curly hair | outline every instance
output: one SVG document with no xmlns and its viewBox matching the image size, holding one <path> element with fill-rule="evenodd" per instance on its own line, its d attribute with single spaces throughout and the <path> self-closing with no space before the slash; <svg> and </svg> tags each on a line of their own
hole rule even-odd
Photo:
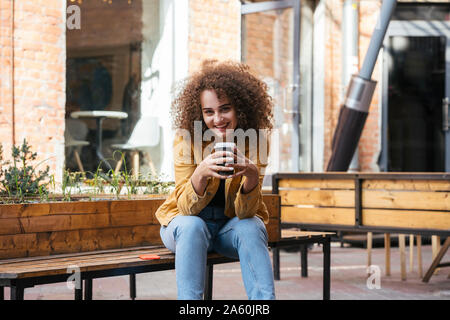
<svg viewBox="0 0 450 320">
<path fill-rule="evenodd" d="M 181 83 L 181 87 L 172 105 L 171 112 L 174 129 L 187 129 L 192 135 L 194 132 L 194 121 L 202 121 L 202 125 L 203 133 L 207 128 L 203 120 L 202 110 L 200 100 L 201 93 L 205 90 L 214 90 L 220 100 L 224 95 L 236 109 L 237 121 L 237 129 L 242 129 L 245 131 L 251 128 L 256 129 L 266 129 L 270 131 L 273 127 L 272 123 L 273 115 L 272 111 L 273 107 L 273 100 L 267 92 L 268 88 L 266 84 L 250 72 L 250 67 L 242 63 L 228 61 L 219 63 L 215 60 L 207 60 L 202 63 L 201 70 L 193 74 Z"/>
</svg>

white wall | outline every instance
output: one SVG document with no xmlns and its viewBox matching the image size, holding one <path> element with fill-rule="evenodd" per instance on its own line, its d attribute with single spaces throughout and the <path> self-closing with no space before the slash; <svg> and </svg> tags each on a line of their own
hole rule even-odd
<svg viewBox="0 0 450 320">
<path fill-rule="evenodd" d="M 313 156 L 312 171 L 317 172 L 321 172 L 325 170 L 324 165 L 324 84 L 325 38 L 325 0 L 321 0 L 317 6 L 314 13 L 314 33 L 313 56 L 313 104 L 312 108 L 313 126 L 313 141 L 312 146 Z"/>
<path fill-rule="evenodd" d="M 143 115 L 151 115 L 158 117 L 161 130 L 161 145 L 150 150 L 152 158 L 158 170 L 163 176 L 164 180 L 174 180 L 172 147 L 173 137 L 172 122 L 170 116 L 170 108 L 172 99 L 171 90 L 176 82 L 186 77 L 188 72 L 188 0 L 144 0 L 143 5 L 143 35 L 144 39 L 142 51 L 141 111 Z"/>
</svg>

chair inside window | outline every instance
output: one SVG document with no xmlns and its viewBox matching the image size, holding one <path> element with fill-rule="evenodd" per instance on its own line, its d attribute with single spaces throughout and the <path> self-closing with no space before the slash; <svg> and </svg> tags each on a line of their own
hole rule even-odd
<svg viewBox="0 0 450 320">
<path fill-rule="evenodd" d="M 132 172 L 135 177 L 139 177 L 139 152 L 149 150 L 147 149 L 158 145 L 160 141 L 160 130 L 158 122 L 158 118 L 151 116 L 143 116 L 138 120 L 127 142 L 123 144 L 113 144 L 112 148 L 131 152 L 132 158 Z M 156 170 L 150 154 L 148 152 L 150 170 L 153 175 L 156 175 Z M 123 159 L 122 155 L 120 159 L 117 163 L 115 170 L 117 172 L 119 171 L 123 163 Z"/>
<path fill-rule="evenodd" d="M 78 167 L 81 173 L 85 171 L 80 158 L 80 154 L 82 147 L 87 146 L 91 143 L 85 140 L 88 134 L 88 128 L 85 122 L 76 119 L 66 118 L 65 141 L 65 146 L 68 150 L 67 156 L 69 159 L 73 152 Z"/>
</svg>

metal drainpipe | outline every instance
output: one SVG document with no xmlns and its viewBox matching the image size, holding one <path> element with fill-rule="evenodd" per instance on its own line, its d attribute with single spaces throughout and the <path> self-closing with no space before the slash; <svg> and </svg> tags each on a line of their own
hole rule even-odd
<svg viewBox="0 0 450 320">
<path fill-rule="evenodd" d="M 14 74 L 15 73 L 14 66 L 14 23 L 15 5 L 15 1 L 11 0 L 10 17 L 11 15 L 11 71 L 10 75 L 11 95 L 11 102 L 12 124 L 12 144 L 15 145 L 15 96 L 14 83 L 15 79 Z"/>
<path fill-rule="evenodd" d="M 358 73 L 359 57 L 358 53 L 359 23 L 359 3 L 355 0 L 345 0 L 343 5 L 342 28 L 342 41 L 343 39 L 342 48 L 342 74 L 341 81 L 343 90 L 341 95 L 342 101 L 345 97 L 346 90 L 345 92 L 346 85 L 350 82 L 351 76 Z M 359 161 L 358 148 L 357 146 L 350 164 L 349 171 L 359 171 Z"/>
<path fill-rule="evenodd" d="M 372 35 L 368 49 L 361 68 L 359 74 L 353 76 L 348 87 L 345 101 L 341 108 L 338 121 L 332 142 L 332 154 L 327 167 L 327 171 L 347 171 L 359 140 L 367 117 L 374 90 L 377 82 L 370 79 L 392 14 L 395 8 L 397 0 L 383 0 L 380 12 L 380 17 Z"/>
</svg>

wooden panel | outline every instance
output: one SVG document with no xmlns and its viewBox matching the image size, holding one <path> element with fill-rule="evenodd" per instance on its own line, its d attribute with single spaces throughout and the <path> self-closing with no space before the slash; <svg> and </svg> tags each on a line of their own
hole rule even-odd
<svg viewBox="0 0 450 320">
<path fill-rule="evenodd" d="M 85 201 L 63 202 L 59 202 L 32 204 L 6 204 L 0 205 L 0 218 L 34 217 L 39 216 L 62 214 L 78 214 L 124 212 L 128 212 L 132 210 L 156 210 L 164 201 L 164 199 L 149 199 L 145 200 L 126 200 L 104 201 Z"/>
<path fill-rule="evenodd" d="M 113 252 L 109 254 L 104 254 L 100 257 L 95 257 L 92 259 L 86 259 L 88 256 L 75 257 L 66 262 L 62 259 L 49 257 L 36 266 L 34 261 L 24 262 L 18 264 L 12 263 L 0 265 L 0 278 L 11 279 L 33 277 L 51 275 L 68 274 L 67 268 L 73 265 L 77 265 L 81 272 L 114 269 L 119 268 L 151 265 L 164 264 L 173 264 L 175 255 L 163 248 L 157 249 L 153 249 L 149 248 L 149 250 L 142 249 L 135 251 L 129 251 L 125 254 L 118 256 Z M 160 255 L 161 259 L 153 260 L 143 260 L 139 259 L 139 254 L 151 252 Z M 208 260 L 212 261 L 223 256 L 216 253 L 208 253 Z"/>
<path fill-rule="evenodd" d="M 284 207 L 281 208 L 281 221 L 284 222 L 298 223 L 321 224 L 351 225 L 355 225 L 355 214 L 354 209 L 338 208 L 312 208 Z"/>
<path fill-rule="evenodd" d="M 283 229 L 281 234 L 283 239 L 290 238 L 299 238 L 306 237 L 310 238 L 313 236 L 320 236 L 324 237 L 328 235 L 334 235 L 337 233 L 333 232 L 327 232 L 307 231 L 303 231 L 296 229 Z"/>
<path fill-rule="evenodd" d="M 269 217 L 272 218 L 279 219 L 280 213 L 280 196 L 276 194 L 263 194 L 263 201 L 265 204 L 269 214 Z"/>
<path fill-rule="evenodd" d="M 450 230 L 450 212 L 428 211 L 416 211 L 394 210 L 370 209 L 363 209 L 362 213 L 363 225 L 366 226 L 374 226 L 393 227 L 406 228 L 425 229 Z"/>
<path fill-rule="evenodd" d="M 428 191 L 450 191 L 450 181 L 446 180 L 365 180 L 362 185 L 364 189 L 392 190 L 405 190 Z"/>
<path fill-rule="evenodd" d="M 162 244 L 159 233 L 160 225 L 149 225 L 147 226 L 138 226 L 96 229 L 34 233 L 28 234 L 6 235 L 0 236 L 0 259 L 9 258 L 23 257 L 25 252 L 27 256 L 50 255 L 57 254 L 121 248 L 136 246 Z"/>
<path fill-rule="evenodd" d="M 279 188 L 292 188 L 309 189 L 313 188 L 330 189 L 354 189 L 355 184 L 353 180 L 349 180 L 329 179 L 331 180 L 323 179 L 280 179 L 279 182 Z"/>
<path fill-rule="evenodd" d="M 29 261 L 24 260 L 17 262 L 8 263 L 0 265 L 0 276 L 3 278 L 23 278 L 33 276 L 38 276 L 62 274 L 67 273 L 67 268 L 74 265 L 80 268 L 80 272 L 88 271 L 114 269 L 112 268 L 125 267 L 173 262 L 175 256 L 165 248 L 153 249 L 150 246 L 149 249 L 143 249 L 126 251 L 117 253 L 113 251 L 109 253 L 104 253 L 99 255 L 88 253 L 85 255 L 78 255 L 71 257 L 55 258 L 47 256 L 43 259 L 35 261 L 32 257 Z M 160 255 L 161 259 L 157 260 L 143 260 L 139 259 L 139 255 L 144 253 L 152 253 Z M 210 253 L 207 258 L 212 258 Z"/>
<path fill-rule="evenodd" d="M 270 219 L 268 224 L 266 226 L 265 224 L 268 235 L 268 241 L 270 242 L 274 242 L 279 240 L 280 238 L 280 227 L 279 220 L 277 219 Z"/>
<path fill-rule="evenodd" d="M 330 190 L 280 190 L 279 193 L 281 197 L 281 205 L 311 205 L 327 207 L 354 207 L 354 203 L 355 197 L 354 191 Z"/>
<path fill-rule="evenodd" d="M 113 227 L 158 224 L 153 220 L 154 214 L 150 212 L 121 212 L 114 214 L 102 214 L 70 215 L 60 215 L 24 218 L 12 219 L 0 219 L 0 234 L 34 233 L 73 230 Z"/>
<path fill-rule="evenodd" d="M 381 191 L 363 190 L 362 195 L 362 204 L 363 208 L 384 208 L 389 209 L 393 208 L 402 209 L 446 210 L 450 210 L 450 193 L 446 192 L 432 192 L 422 191 L 418 192 L 410 191 Z"/>
</svg>

